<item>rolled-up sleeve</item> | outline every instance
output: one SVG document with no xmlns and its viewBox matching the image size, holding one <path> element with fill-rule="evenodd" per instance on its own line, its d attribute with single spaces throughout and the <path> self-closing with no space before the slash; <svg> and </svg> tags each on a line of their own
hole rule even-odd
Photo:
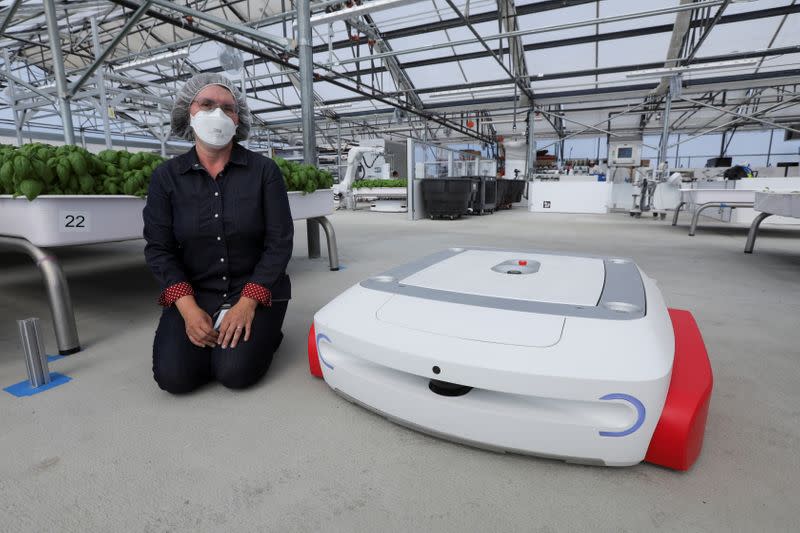
<svg viewBox="0 0 800 533">
<path fill-rule="evenodd" d="M 254 270 L 249 282 L 255 284 L 260 285 L 271 291 L 275 284 L 281 279 L 284 274 L 292 255 L 294 230 L 285 184 L 282 176 L 276 164 L 272 161 L 265 169 L 263 193 L 265 224 L 265 235 L 262 255 Z"/>
<path fill-rule="evenodd" d="M 161 305 L 168 305 L 172 302 L 165 295 L 171 287 L 188 285 L 188 280 L 178 256 L 178 244 L 174 236 L 172 207 L 168 191 L 165 188 L 163 169 L 159 168 L 155 170 L 151 178 L 145 207 L 143 211 L 144 231 L 143 235 L 146 241 L 144 253 L 147 264 L 153 274 L 161 286 L 162 292 Z"/>
</svg>

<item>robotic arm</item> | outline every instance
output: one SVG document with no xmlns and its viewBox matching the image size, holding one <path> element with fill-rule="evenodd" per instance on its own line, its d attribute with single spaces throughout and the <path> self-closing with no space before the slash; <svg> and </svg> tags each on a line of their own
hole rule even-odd
<svg viewBox="0 0 800 533">
<path fill-rule="evenodd" d="M 353 147 L 348 151 L 347 166 L 344 179 L 333 187 L 335 195 L 340 198 L 347 194 L 350 190 L 354 182 L 363 178 L 366 173 L 365 165 L 371 167 L 367 162 L 366 156 L 370 155 L 374 157 L 372 164 L 374 164 L 377 157 L 383 154 L 384 149 L 380 147 Z"/>
</svg>

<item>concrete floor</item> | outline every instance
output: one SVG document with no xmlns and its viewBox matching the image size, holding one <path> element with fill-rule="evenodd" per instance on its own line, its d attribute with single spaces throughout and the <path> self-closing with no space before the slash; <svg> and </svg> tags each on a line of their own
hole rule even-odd
<svg viewBox="0 0 800 533">
<path fill-rule="evenodd" d="M 706 223 L 692 239 L 685 228 L 650 219 L 633 220 L 626 215 L 588 216 L 534 215 L 520 209 L 458 221 L 405 221 L 405 215 L 343 212 L 333 215 L 344 271 L 328 272 L 326 259 L 307 260 L 304 239 L 299 237 L 290 270 L 295 291 L 285 325 L 286 338 L 265 381 L 249 391 L 233 392 L 213 384 L 189 396 L 173 397 L 157 389 L 151 374 L 151 341 L 159 310 L 155 304 L 158 290 L 142 261 L 142 241 L 56 250 L 69 278 L 84 352 L 53 363 L 51 369 L 72 376 L 72 383 L 23 400 L 0 391 L 0 531 L 644 531 L 797 531 L 800 474 L 800 229 L 764 229 L 752 257 L 742 253 L 747 230 Z M 482 451 L 429 437 L 393 424 L 342 399 L 307 372 L 306 333 L 314 312 L 350 285 L 390 267 L 452 245 L 534 248 L 629 256 L 658 281 L 669 305 L 694 312 L 707 343 L 716 380 L 702 456 L 689 473 L 677 473 L 646 464 L 620 469 L 571 465 L 556 461 Z M 36 271 L 23 256 L 3 254 L 0 263 L 0 389 L 24 378 L 25 371 L 17 343 L 15 319 L 31 316 L 43 318 L 49 351 L 56 351 L 44 292 Z"/>
</svg>

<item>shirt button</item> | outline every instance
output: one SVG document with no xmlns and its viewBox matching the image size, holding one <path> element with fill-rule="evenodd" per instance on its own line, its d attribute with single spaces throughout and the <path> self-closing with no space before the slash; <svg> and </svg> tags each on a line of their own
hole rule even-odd
<svg viewBox="0 0 800 533">
<path fill-rule="evenodd" d="M 223 275 L 222 280 L 227 280 L 227 278 L 228 277 L 224 276 Z"/>
<path fill-rule="evenodd" d="M 223 297 L 227 297 L 227 293 L 223 293 Z"/>
<path fill-rule="evenodd" d="M 223 262 L 226 260 L 224 258 L 220 258 L 220 261 Z"/>
<path fill-rule="evenodd" d="M 220 193 L 216 192 L 214 194 L 215 197 L 219 196 L 219 194 Z"/>
<path fill-rule="evenodd" d="M 221 236 L 217 236 L 217 240 L 220 241 L 221 240 Z"/>
<path fill-rule="evenodd" d="M 216 214 L 214 216 L 215 218 L 219 218 L 217 217 L 220 215 Z"/>
</svg>

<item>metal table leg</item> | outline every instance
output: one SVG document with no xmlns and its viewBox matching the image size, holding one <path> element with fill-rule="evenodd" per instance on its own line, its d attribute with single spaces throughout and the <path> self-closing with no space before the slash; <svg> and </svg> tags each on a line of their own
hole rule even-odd
<svg viewBox="0 0 800 533">
<path fill-rule="evenodd" d="M 701 212 L 706 209 L 712 207 L 729 207 L 733 208 L 742 207 L 753 207 L 753 202 L 709 202 L 704 204 L 700 204 L 695 211 L 692 220 L 688 236 L 694 236 Z"/>
<path fill-rule="evenodd" d="M 676 206 L 672 222 L 672 226 L 676 226 L 678 221 L 679 214 L 681 210 L 681 208 L 687 203 L 683 201 L 682 201 Z"/>
<path fill-rule="evenodd" d="M 752 254 L 755 242 L 760 225 L 763 220 L 772 215 L 772 214 L 764 212 L 760 212 L 753 221 L 751 225 L 749 230 L 745 248 L 744 253 Z"/>
<path fill-rule="evenodd" d="M 325 216 L 314 219 L 323 226 L 326 236 L 329 259 L 330 271 L 338 271 L 339 269 L 338 250 L 334 228 L 329 220 Z"/>
<path fill-rule="evenodd" d="M 317 218 L 306 218 L 308 248 L 309 258 L 318 258 L 321 256 L 320 247 L 319 223 Z"/>
<path fill-rule="evenodd" d="M 23 238 L 0 236 L 0 245 L 24 252 L 32 258 L 41 272 L 45 282 L 59 351 L 60 355 L 69 355 L 81 351 L 68 284 L 62 270 L 56 258 Z"/>
</svg>

